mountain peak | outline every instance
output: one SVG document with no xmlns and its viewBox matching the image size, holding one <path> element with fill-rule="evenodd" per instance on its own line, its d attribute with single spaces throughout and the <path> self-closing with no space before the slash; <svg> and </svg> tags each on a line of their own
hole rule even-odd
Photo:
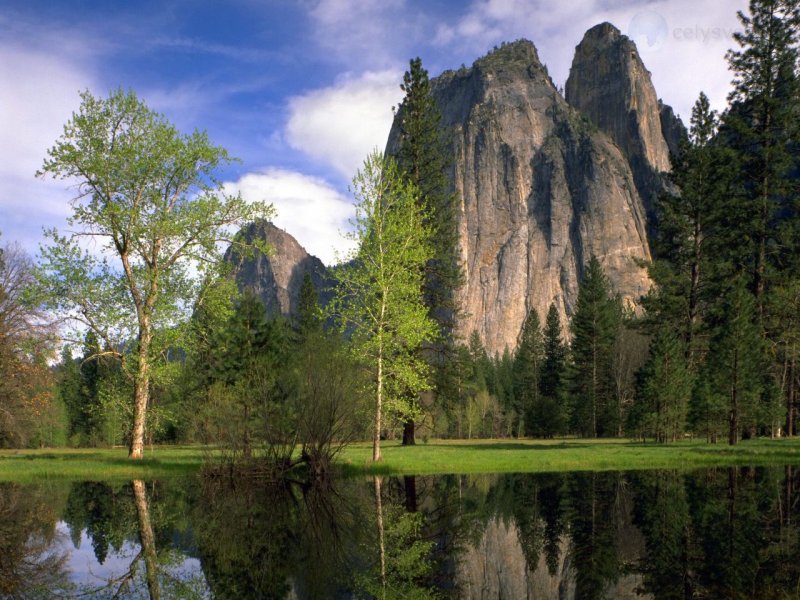
<svg viewBox="0 0 800 600">
<path fill-rule="evenodd" d="M 594 26 L 588 30 L 587 30 L 581 43 L 582 44 L 590 40 L 606 40 L 604 39 L 615 40 L 624 37 L 619 29 L 609 22 L 604 22 Z"/>
<path fill-rule="evenodd" d="M 565 90 L 566 100 L 612 138 L 623 152 L 633 168 L 639 192 L 652 217 L 654 200 L 661 188 L 660 174 L 670 169 L 669 147 L 662 129 L 661 107 L 649 72 L 644 65 L 634 42 L 609 23 L 601 23 L 587 31 L 575 52 Z"/>
</svg>

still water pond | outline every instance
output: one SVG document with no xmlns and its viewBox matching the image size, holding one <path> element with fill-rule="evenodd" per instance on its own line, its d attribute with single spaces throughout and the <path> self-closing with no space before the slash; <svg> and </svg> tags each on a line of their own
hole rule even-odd
<svg viewBox="0 0 800 600">
<path fill-rule="evenodd" d="M 682 473 L 665 471 L 526 475 L 415 477 L 337 481 L 321 488 L 289 484 L 276 488 L 237 482 L 204 482 L 198 479 L 110 484 L 96 482 L 36 485 L 0 483 L 0 598 L 450 598 L 800 598 L 800 467 L 732 468 Z"/>
</svg>

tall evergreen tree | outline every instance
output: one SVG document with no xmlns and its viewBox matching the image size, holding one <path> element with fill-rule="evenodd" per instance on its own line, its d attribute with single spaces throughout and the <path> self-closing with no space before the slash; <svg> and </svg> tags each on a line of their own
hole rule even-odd
<svg viewBox="0 0 800 600">
<path fill-rule="evenodd" d="M 748 267 L 751 274 L 751 289 L 754 294 L 758 321 L 763 326 L 770 271 L 777 266 L 779 250 L 782 246 L 781 232 L 784 228 L 778 226 L 779 217 L 794 209 L 791 199 L 796 183 L 792 178 L 793 159 L 792 151 L 797 142 L 800 123 L 798 65 L 798 41 L 800 37 L 800 2 L 796 0 L 750 0 L 749 14 L 737 13 L 744 30 L 733 35 L 741 49 L 729 51 L 727 58 L 734 75 L 733 90 L 729 98 L 731 107 L 724 119 L 728 142 L 738 154 L 744 203 L 737 207 L 742 229 L 732 232 L 740 240 L 750 240 Z"/>
<path fill-rule="evenodd" d="M 519 343 L 514 356 L 513 379 L 514 401 L 514 409 L 518 422 L 517 430 L 520 435 L 524 432 L 519 425 L 524 424 L 525 433 L 531 434 L 539 429 L 538 424 L 534 422 L 538 411 L 540 400 L 540 378 L 543 356 L 543 342 L 538 313 L 533 308 L 528 314 L 523 326 Z"/>
<path fill-rule="evenodd" d="M 699 376 L 709 384 L 704 391 L 720 398 L 700 398 L 712 407 L 723 403 L 727 410 L 727 427 L 729 444 L 734 445 L 739 441 L 743 429 L 753 428 L 757 422 L 759 403 L 763 389 L 762 371 L 764 366 L 763 343 L 756 320 L 754 300 L 740 277 L 730 289 L 724 299 L 724 317 L 711 341 L 705 371 Z"/>
<path fill-rule="evenodd" d="M 433 368 L 437 391 L 443 402 L 448 402 L 447 394 L 454 394 L 456 373 L 453 367 L 455 354 L 454 327 L 459 310 L 456 297 L 457 291 L 463 284 L 463 275 L 460 263 L 456 214 L 456 200 L 447 174 L 452 162 L 452 154 L 442 134 L 440 113 L 432 95 L 429 78 L 420 58 L 410 60 L 409 70 L 405 73 L 401 87 L 405 96 L 397 112 L 399 131 L 396 159 L 400 169 L 419 191 L 418 199 L 426 219 L 426 225 L 431 231 L 432 258 L 426 263 L 423 287 L 423 298 L 431 317 L 436 321 L 439 331 L 439 338 L 433 346 L 430 361 Z M 405 425 L 403 444 L 414 444 L 414 422 L 410 420 Z"/>
<path fill-rule="evenodd" d="M 711 110 L 707 95 L 701 93 L 693 108 L 689 136 L 681 145 L 681 152 L 673 158 L 671 177 L 678 191 L 661 196 L 658 203 L 658 229 L 654 242 L 655 259 L 649 268 L 649 273 L 655 284 L 645 300 L 649 320 L 658 324 L 672 326 L 678 331 L 685 345 L 685 351 L 691 365 L 698 361 L 700 351 L 697 336 L 702 327 L 708 288 L 710 253 L 708 246 L 715 236 L 714 229 L 720 218 L 717 208 L 720 198 L 727 196 L 732 180 L 727 150 L 713 143 L 719 122 L 716 113 Z"/>
<path fill-rule="evenodd" d="M 649 357 L 639 374 L 639 384 L 632 414 L 633 426 L 644 437 L 649 435 L 659 442 L 673 441 L 683 434 L 686 426 L 688 406 L 692 388 L 692 378 L 687 366 L 683 345 L 669 326 L 663 326 L 658 330 L 651 345 Z"/>
<path fill-rule="evenodd" d="M 549 437 L 563 432 L 566 417 L 563 405 L 566 361 L 566 348 L 561 337 L 561 323 L 555 304 L 551 304 L 548 311 L 543 334 L 544 353 L 539 384 L 540 393 L 539 406 L 533 419 L 534 427 L 534 434 Z"/>
<path fill-rule="evenodd" d="M 613 399 L 612 362 L 612 352 L 619 326 L 618 304 L 611 296 L 610 284 L 597 258 L 593 254 L 585 268 L 579 290 L 576 309 L 571 325 L 573 337 L 571 347 L 571 363 L 572 427 L 583 436 L 592 437 L 616 434 L 617 428 Z"/>
<path fill-rule="evenodd" d="M 310 273 L 306 272 L 304 275 L 299 294 L 297 313 L 295 320 L 295 325 L 298 332 L 303 339 L 313 332 L 319 332 L 322 328 L 323 321 L 321 309 L 319 305 L 317 291 L 312 281 Z"/>
</svg>

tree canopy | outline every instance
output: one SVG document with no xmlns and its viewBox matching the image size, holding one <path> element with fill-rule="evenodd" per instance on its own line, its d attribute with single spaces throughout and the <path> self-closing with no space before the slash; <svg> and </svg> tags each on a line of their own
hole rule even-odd
<svg viewBox="0 0 800 600">
<path fill-rule="evenodd" d="M 70 233 L 63 235 L 54 229 L 46 230 L 38 277 L 48 308 L 59 313 L 80 328 L 94 329 L 105 350 L 121 359 L 134 387 L 134 420 L 129 452 L 132 458 L 142 458 L 145 421 L 154 360 L 170 341 L 156 339 L 184 320 L 197 295 L 203 277 L 220 266 L 220 243 L 229 238 L 229 229 L 271 214 L 271 207 L 261 203 L 247 203 L 238 195 L 225 194 L 216 172 L 232 160 L 225 149 L 212 144 L 204 131 L 182 134 L 161 115 L 148 108 L 133 92 L 118 90 L 101 99 L 86 91 L 81 94 L 81 105 L 64 127 L 64 132 L 49 151 L 39 175 L 73 182 L 77 190 L 68 220 Z"/>
</svg>

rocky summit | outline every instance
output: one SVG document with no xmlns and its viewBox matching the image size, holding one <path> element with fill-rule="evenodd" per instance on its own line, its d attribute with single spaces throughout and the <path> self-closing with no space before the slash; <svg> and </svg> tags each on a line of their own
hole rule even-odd
<svg viewBox="0 0 800 600">
<path fill-rule="evenodd" d="M 616 292 L 630 305 L 636 305 L 651 283 L 641 263 L 649 259 L 648 218 L 654 196 L 664 185 L 663 172 L 669 169 L 669 149 L 676 149 L 684 128 L 669 107 L 660 102 L 633 42 L 608 23 L 591 28 L 578 45 L 564 96 L 556 88 L 531 41 L 522 40 L 502 45 L 467 68 L 445 72 L 432 80 L 432 92 L 442 115 L 441 124 L 454 156 L 450 177 L 459 201 L 457 218 L 465 283 L 458 295 L 463 313 L 456 327 L 463 340 L 476 330 L 491 354 L 515 348 L 526 316 L 534 308 L 542 318 L 554 302 L 565 324 L 574 311 L 583 268 L 592 253 L 598 257 Z M 258 287 L 271 311 L 291 312 L 304 270 L 317 274 L 315 283 L 323 281 L 320 268 L 284 231 L 277 235 L 274 228 L 263 231 L 277 240 L 273 256 L 239 271 L 240 284 Z M 390 155 L 397 150 L 398 122 L 393 123 L 386 150 Z"/>
<path fill-rule="evenodd" d="M 623 152 L 631 165 L 639 193 L 652 220 L 655 199 L 666 184 L 661 174 L 670 170 L 670 151 L 675 152 L 681 136 L 685 131 L 670 107 L 659 101 L 649 72 L 645 67 L 634 43 L 610 23 L 602 23 L 588 30 L 577 47 L 565 88 L 566 100 L 610 136 Z"/>
<path fill-rule="evenodd" d="M 239 233 L 249 245 L 257 239 L 266 241 L 272 251 L 269 256 L 257 251 L 254 256 L 239 256 L 230 248 L 226 254 L 225 260 L 235 265 L 235 279 L 240 289 L 250 288 L 263 303 L 270 315 L 289 316 L 297 310 L 301 285 L 305 274 L 309 274 L 320 296 L 320 302 L 325 303 L 330 297 L 330 284 L 324 264 L 316 257 L 308 253 L 293 236 L 269 222 L 260 221 L 247 226 Z"/>
</svg>

